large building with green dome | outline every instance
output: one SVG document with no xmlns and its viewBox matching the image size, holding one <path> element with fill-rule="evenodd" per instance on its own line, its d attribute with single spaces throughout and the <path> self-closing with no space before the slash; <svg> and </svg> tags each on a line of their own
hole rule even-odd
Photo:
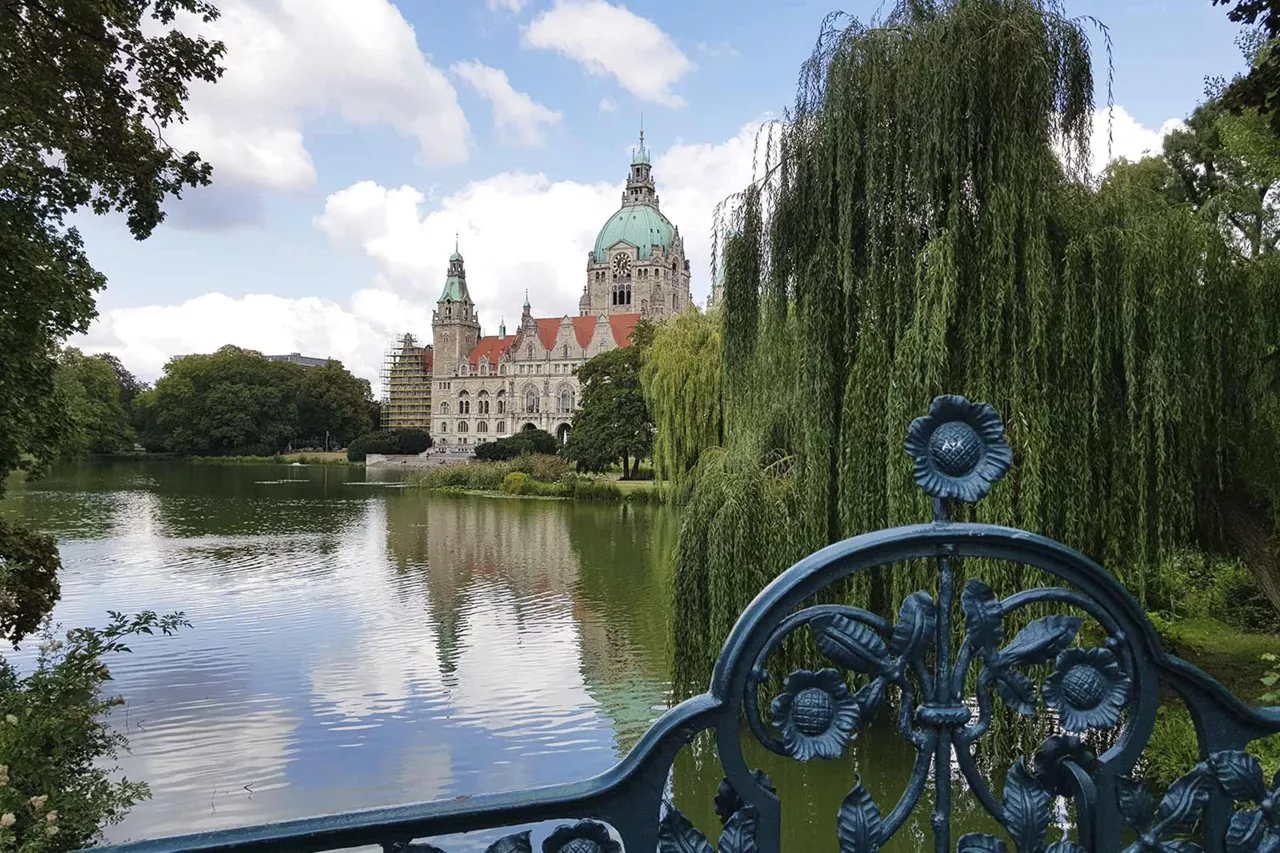
<svg viewBox="0 0 1280 853">
<path fill-rule="evenodd" d="M 421 368 L 419 383 L 384 381 L 384 411 L 402 413 L 416 422 L 397 422 L 396 426 L 428 428 L 435 441 L 434 455 L 446 456 L 472 452 L 475 446 L 529 428 L 543 429 L 566 440 L 580 397 L 576 368 L 597 354 L 629 345 L 632 331 L 642 316 L 662 323 L 690 306 L 690 270 L 679 231 L 661 212 L 642 131 L 639 147 L 634 150 L 620 209 L 606 220 L 587 256 L 586 277 L 577 316 L 535 317 L 526 296 L 519 327 L 509 336 L 504 324 L 495 335 L 483 335 L 467 285 L 464 260 L 457 247 L 450 258 L 446 281 L 432 318 L 432 346 L 407 351 L 400 342 L 388 352 L 386 375 L 403 376 L 405 362 Z"/>
</svg>

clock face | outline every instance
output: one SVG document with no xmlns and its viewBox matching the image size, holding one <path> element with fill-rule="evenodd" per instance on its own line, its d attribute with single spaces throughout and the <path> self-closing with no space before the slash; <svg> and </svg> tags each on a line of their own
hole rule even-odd
<svg viewBox="0 0 1280 853">
<path fill-rule="evenodd" d="M 620 276 L 626 275 L 630 270 L 630 257 L 625 254 L 619 254 L 614 257 L 613 266 L 615 275 Z"/>
</svg>

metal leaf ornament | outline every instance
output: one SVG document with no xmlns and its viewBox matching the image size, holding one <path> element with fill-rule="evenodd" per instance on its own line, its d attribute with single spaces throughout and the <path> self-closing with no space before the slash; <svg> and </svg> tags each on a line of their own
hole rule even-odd
<svg viewBox="0 0 1280 853">
<path fill-rule="evenodd" d="M 988 493 L 993 484 L 1006 474 L 1012 463 L 1012 452 L 1004 437 L 1003 423 L 997 411 L 989 404 L 972 402 L 959 395 L 944 395 L 934 399 L 928 415 L 915 419 L 909 429 L 905 444 L 906 452 L 915 460 L 913 473 L 915 481 L 927 494 L 940 499 L 950 498 L 974 504 Z"/>
<path fill-rule="evenodd" d="M 1227 853 L 1277 853 L 1280 849 L 1280 770 L 1275 774 L 1269 791 L 1265 784 L 1261 765 L 1257 758 L 1241 751 L 1230 750 L 1212 753 L 1209 762 L 1224 793 L 1233 801 L 1255 803 L 1257 807 L 1238 810 L 1232 814 L 1226 832 L 1224 848 Z"/>
<path fill-rule="evenodd" d="M 564 825 L 559 827 L 544 840 L 542 847 L 544 853 L 621 853 L 621 846 L 610 834 L 607 826 L 596 821 L 584 820 L 572 825 Z"/>
</svg>

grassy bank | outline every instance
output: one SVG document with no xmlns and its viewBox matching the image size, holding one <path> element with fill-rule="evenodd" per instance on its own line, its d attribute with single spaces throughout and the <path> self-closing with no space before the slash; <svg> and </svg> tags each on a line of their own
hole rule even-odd
<svg viewBox="0 0 1280 853">
<path fill-rule="evenodd" d="M 348 461 L 345 451 L 313 452 L 299 452 L 260 456 L 201 456 L 181 457 L 198 464 L 281 464 L 328 465 L 342 466 L 363 464 Z"/>
<path fill-rule="evenodd" d="M 473 461 L 436 466 L 412 472 L 406 479 L 406 486 L 435 490 L 499 494 L 516 497 L 553 498 L 598 501 L 659 501 L 659 496 L 651 480 L 633 482 L 591 477 L 574 473 L 569 462 L 554 456 L 528 455 L 509 461 Z"/>
<path fill-rule="evenodd" d="M 1258 704 L 1266 689 L 1261 680 L 1270 666 L 1262 660 L 1262 655 L 1280 652 L 1280 635 L 1248 633 L 1218 620 L 1206 617 L 1173 621 L 1155 620 L 1166 651 L 1185 659 L 1207 672 L 1249 705 Z M 1158 787 L 1166 786 L 1191 768 L 1200 758 L 1193 720 L 1179 697 L 1171 691 L 1165 690 L 1152 736 L 1144 755 L 1142 776 Z M 1280 768 L 1280 735 L 1252 743 L 1247 750 L 1260 758 L 1267 779 Z"/>
</svg>

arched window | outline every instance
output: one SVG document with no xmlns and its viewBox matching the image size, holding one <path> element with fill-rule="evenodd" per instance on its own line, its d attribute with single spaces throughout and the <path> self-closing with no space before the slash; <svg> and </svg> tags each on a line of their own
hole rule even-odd
<svg viewBox="0 0 1280 853">
<path fill-rule="evenodd" d="M 468 425 L 466 421 L 459 421 L 457 425 L 457 433 L 468 433 Z"/>
<path fill-rule="evenodd" d="M 531 413 L 535 413 L 539 411 L 539 398 L 534 388 L 531 387 L 526 389 L 524 396 L 525 406 L 525 411 Z"/>
<path fill-rule="evenodd" d="M 487 422 L 483 421 L 478 421 L 476 431 L 479 433 L 488 433 L 488 427 Z"/>
<path fill-rule="evenodd" d="M 673 310 L 677 308 L 677 294 L 673 292 L 672 297 L 672 308 Z"/>
<path fill-rule="evenodd" d="M 505 391 L 500 390 L 497 394 L 497 414 L 505 414 L 506 410 L 506 406 Z"/>
<path fill-rule="evenodd" d="M 481 376 L 489 376 L 489 362 L 487 358 L 483 358 L 479 364 L 479 372 Z"/>
<path fill-rule="evenodd" d="M 567 413 L 572 411 L 574 407 L 574 400 L 575 396 L 573 390 L 567 387 L 562 387 L 559 396 L 559 411 L 563 413 Z"/>
<path fill-rule="evenodd" d="M 459 367 L 459 374 L 462 376 L 468 376 L 470 369 L 470 364 L 463 362 Z"/>
<path fill-rule="evenodd" d="M 445 415 L 449 414 L 449 405 L 448 401 L 442 401 L 440 404 L 440 413 Z"/>
<path fill-rule="evenodd" d="M 569 346 L 567 343 L 563 345 L 563 357 L 568 359 L 569 355 Z"/>
<path fill-rule="evenodd" d="M 477 406 L 477 414 L 486 415 L 490 413 L 490 406 L 489 395 L 485 390 L 478 393 Z"/>
<path fill-rule="evenodd" d="M 496 427 L 497 433 L 501 435 L 506 433 L 506 426 L 505 421 L 498 421 Z"/>
<path fill-rule="evenodd" d="M 459 393 L 458 402 L 458 414 L 465 415 L 470 413 L 470 400 L 468 392 L 463 391 Z"/>
<path fill-rule="evenodd" d="M 533 347 L 530 343 L 527 347 L 527 357 L 532 359 L 533 355 Z"/>
<path fill-rule="evenodd" d="M 447 422 L 441 420 L 439 427 L 440 433 L 446 433 L 448 429 Z"/>
</svg>

